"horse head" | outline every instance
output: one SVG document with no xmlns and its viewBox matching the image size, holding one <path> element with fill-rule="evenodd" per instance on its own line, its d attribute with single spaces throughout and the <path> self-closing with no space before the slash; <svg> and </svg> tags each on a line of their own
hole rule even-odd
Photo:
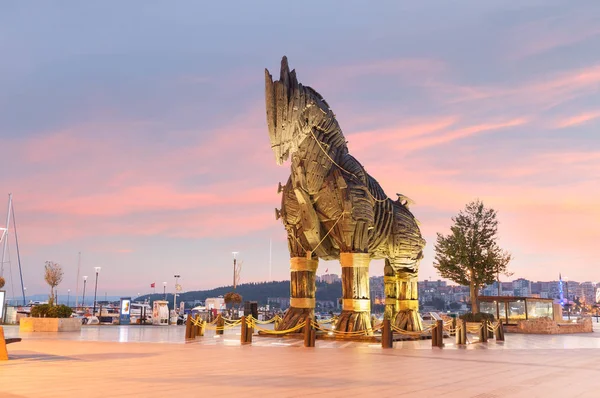
<svg viewBox="0 0 600 398">
<path fill-rule="evenodd" d="M 287 57 L 283 56 L 281 63 L 280 78 L 274 82 L 271 75 L 265 68 L 265 91 L 267 122 L 271 145 L 275 155 L 276 161 L 279 166 L 298 150 L 300 146 L 311 133 L 312 129 L 322 124 L 325 117 L 335 120 L 329 106 L 318 93 L 311 88 L 298 83 L 295 70 L 290 71 L 288 64 Z"/>
</svg>

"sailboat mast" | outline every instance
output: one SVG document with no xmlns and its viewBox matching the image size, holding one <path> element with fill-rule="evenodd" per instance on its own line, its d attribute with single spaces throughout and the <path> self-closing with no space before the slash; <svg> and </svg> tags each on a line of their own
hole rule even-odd
<svg viewBox="0 0 600 398">
<path fill-rule="evenodd" d="M 272 281 L 272 239 L 270 239 L 270 244 L 269 261 L 269 282 Z"/>
<path fill-rule="evenodd" d="M 9 227 L 11 210 L 12 202 L 12 193 L 9 193 L 9 197 L 7 211 L 7 216 L 4 233 L 3 234 L 3 241 L 2 262 L 0 266 L 0 276 L 3 276 L 4 266 L 4 264 L 6 259 L 6 255 L 8 247 L 8 241 Z"/>
<path fill-rule="evenodd" d="M 23 305 L 26 305 L 26 301 L 24 283 L 22 273 L 22 269 L 21 264 L 19 247 L 17 229 L 15 214 L 14 205 L 11 200 L 11 206 L 13 222 L 15 237 L 17 256 L 21 285 L 23 301 Z"/>
<path fill-rule="evenodd" d="M 76 290 L 76 301 L 75 308 L 77 311 L 78 307 L 78 296 L 79 288 L 80 272 L 81 256 L 81 252 L 78 252 L 78 264 L 77 271 Z"/>
</svg>

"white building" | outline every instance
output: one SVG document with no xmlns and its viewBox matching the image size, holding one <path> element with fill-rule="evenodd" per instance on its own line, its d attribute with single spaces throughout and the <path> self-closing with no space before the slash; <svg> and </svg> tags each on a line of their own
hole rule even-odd
<svg viewBox="0 0 600 398">
<path fill-rule="evenodd" d="M 223 297 L 218 297 L 216 298 L 207 298 L 205 301 L 205 306 L 206 310 L 217 309 L 219 312 L 226 309 L 226 306 L 225 301 Z"/>
</svg>

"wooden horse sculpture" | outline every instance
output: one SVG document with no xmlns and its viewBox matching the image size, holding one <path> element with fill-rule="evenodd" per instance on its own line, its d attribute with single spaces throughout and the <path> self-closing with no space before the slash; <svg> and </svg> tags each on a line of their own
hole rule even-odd
<svg viewBox="0 0 600 398">
<path fill-rule="evenodd" d="M 348 151 L 345 139 L 333 113 L 326 101 L 313 89 L 298 83 L 295 71 L 290 72 L 286 56 L 281 61 L 280 80 L 273 82 L 270 72 L 265 71 L 267 121 L 272 149 L 279 165 L 291 157 L 291 175 L 285 186 L 278 186 L 282 196 L 282 209 L 276 211 L 276 217 L 281 218 L 287 232 L 290 255 L 291 283 L 291 303 L 278 329 L 285 330 L 295 326 L 314 313 L 316 273 L 319 259 L 330 260 L 339 259 L 342 268 L 343 308 L 335 330 L 349 332 L 361 331 L 371 333 L 369 277 L 368 271 L 370 259 L 385 259 L 384 273 L 385 289 L 385 318 L 390 319 L 400 328 L 417 331 L 422 329 L 418 309 L 417 271 L 425 242 L 422 238 L 417 222 L 408 208 L 409 200 L 401 194 L 396 202 L 387 198 L 379 184 Z"/>
</svg>

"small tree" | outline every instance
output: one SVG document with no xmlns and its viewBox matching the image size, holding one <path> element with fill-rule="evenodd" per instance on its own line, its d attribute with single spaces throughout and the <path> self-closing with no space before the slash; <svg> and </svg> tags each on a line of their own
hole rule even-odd
<svg viewBox="0 0 600 398">
<path fill-rule="evenodd" d="M 55 289 L 61 282 L 63 278 L 63 271 L 61 266 L 57 263 L 50 261 L 46 261 L 45 266 L 45 280 L 50 287 L 49 305 L 53 305 L 55 301 Z"/>
<path fill-rule="evenodd" d="M 473 314 L 478 312 L 477 300 L 479 289 L 485 285 L 493 283 L 500 273 L 508 275 L 507 267 L 512 258 L 509 253 L 499 248 L 497 241 L 498 222 L 496 218 L 496 211 L 490 208 L 486 208 L 482 202 L 478 200 L 466 205 L 464 211 L 460 211 L 458 216 L 452 218 L 453 224 L 450 235 L 444 236 L 438 232 L 435 248 L 436 252 L 434 266 L 443 277 L 462 285 L 469 285 L 472 308 Z"/>
<path fill-rule="evenodd" d="M 232 307 L 235 305 L 239 305 L 242 301 L 242 297 L 239 293 L 233 292 L 229 292 L 224 295 L 224 300 L 227 305 L 232 305 Z"/>
<path fill-rule="evenodd" d="M 5 284 L 5 280 L 4 278 L 0 276 L 0 289 L 2 289 L 3 288 Z"/>
</svg>

